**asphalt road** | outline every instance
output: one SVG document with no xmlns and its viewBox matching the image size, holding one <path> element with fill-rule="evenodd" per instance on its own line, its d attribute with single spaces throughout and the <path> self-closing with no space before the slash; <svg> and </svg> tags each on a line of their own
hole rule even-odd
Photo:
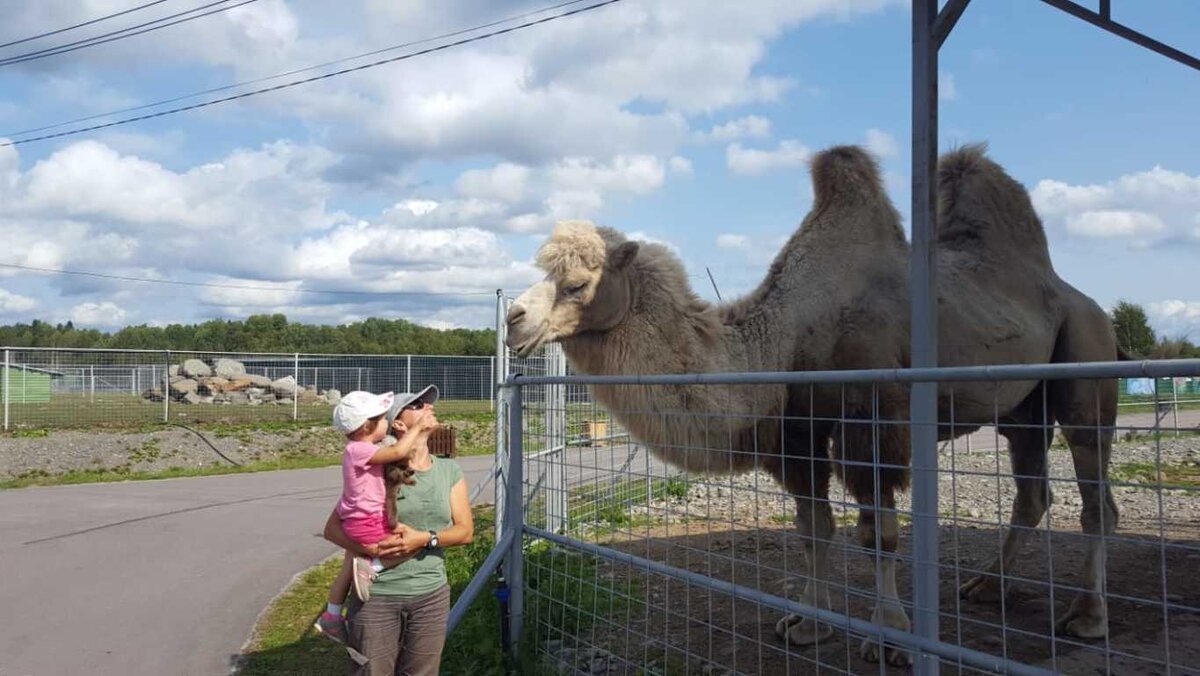
<svg viewBox="0 0 1200 676">
<path fill-rule="evenodd" d="M 94 676 L 227 674 L 262 609 L 296 575 L 337 552 L 319 534 L 340 490 L 340 472 L 333 468 L 167 480 L 37 488 L 0 491 L 0 623 L 0 676 L 87 674 Z M 472 486 L 490 473 L 491 457 L 459 459 Z M 491 501 L 491 489 L 485 489 L 480 498 Z"/>
<path fill-rule="evenodd" d="M 0 676 L 83 674 L 98 676 L 138 674 L 227 674 L 261 610 L 297 574 L 336 552 L 318 535 L 341 487 L 337 468 L 168 480 L 0 490 Z M 635 448 L 572 449 L 562 463 L 568 485 L 617 476 L 615 470 L 624 466 L 623 477 L 663 473 L 662 465 Z M 472 489 L 490 475 L 492 458 L 485 456 L 459 459 Z M 996 447 L 997 437 L 985 429 L 972 437 L 971 451 L 983 453 Z M 1200 410 L 1180 412 L 1180 427 L 1200 427 Z M 1119 425 L 1152 425 L 1152 415 L 1122 416 Z M 527 479 L 536 482 L 541 470 L 534 461 L 527 470 Z M 483 489 L 479 502 L 491 501 L 491 487 Z M 966 450 L 966 441 L 959 439 L 955 450 Z"/>
</svg>

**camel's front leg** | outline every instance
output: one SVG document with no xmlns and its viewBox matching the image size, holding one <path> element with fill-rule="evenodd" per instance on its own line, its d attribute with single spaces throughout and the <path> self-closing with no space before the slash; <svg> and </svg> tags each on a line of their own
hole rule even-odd
<svg viewBox="0 0 1200 676">
<path fill-rule="evenodd" d="M 892 555 L 897 551 L 899 539 L 898 519 L 894 507 L 894 497 L 884 494 L 883 499 L 887 509 L 876 511 L 869 505 L 861 505 L 860 510 L 858 532 L 860 544 L 869 550 L 876 550 L 876 584 L 877 600 L 871 616 L 872 623 L 905 631 L 910 631 L 910 622 L 898 596 L 896 582 L 895 559 Z M 884 651 L 884 660 L 894 666 L 905 666 L 911 664 L 911 658 L 904 650 L 888 646 Z M 860 655 L 869 662 L 878 662 L 880 658 L 880 647 L 875 638 L 867 637 L 860 647 Z"/>
<path fill-rule="evenodd" d="M 835 526 L 830 505 L 827 499 L 797 498 L 796 525 L 801 536 L 808 566 L 808 575 L 801 600 L 804 604 L 826 610 L 831 608 L 827 580 L 828 547 L 835 532 Z M 829 625 L 796 615 L 787 615 L 776 624 L 776 634 L 790 645 L 807 646 L 828 638 L 833 630 Z"/>
</svg>

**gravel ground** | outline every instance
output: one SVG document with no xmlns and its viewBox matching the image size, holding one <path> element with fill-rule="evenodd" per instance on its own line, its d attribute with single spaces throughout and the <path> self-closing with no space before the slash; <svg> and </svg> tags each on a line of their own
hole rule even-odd
<svg viewBox="0 0 1200 676">
<path fill-rule="evenodd" d="M 225 460 L 192 431 L 177 427 L 157 431 L 119 432 L 76 430 L 50 431 L 44 436 L 25 436 L 7 435 L 0 438 L 0 478 L 13 478 L 31 474 L 59 474 L 74 470 L 121 470 L 133 472 L 227 464 Z M 338 455 L 343 443 L 335 432 L 326 425 L 309 428 L 267 431 L 239 430 L 229 432 L 199 431 L 221 453 L 238 462 L 268 461 L 286 456 L 307 455 Z"/>
</svg>

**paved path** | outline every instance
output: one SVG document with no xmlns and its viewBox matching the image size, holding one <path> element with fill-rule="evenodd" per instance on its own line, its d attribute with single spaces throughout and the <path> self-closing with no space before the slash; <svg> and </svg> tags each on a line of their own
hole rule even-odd
<svg viewBox="0 0 1200 676">
<path fill-rule="evenodd" d="M 319 534 L 341 488 L 338 468 L 333 468 L 169 480 L 36 488 L 0 491 L 0 615 L 0 676 L 173 674 L 192 675 L 227 674 L 261 610 L 297 574 L 336 552 Z M 490 472 L 491 456 L 459 459 L 472 486 Z M 490 502 L 490 487 L 480 497 Z"/>
</svg>

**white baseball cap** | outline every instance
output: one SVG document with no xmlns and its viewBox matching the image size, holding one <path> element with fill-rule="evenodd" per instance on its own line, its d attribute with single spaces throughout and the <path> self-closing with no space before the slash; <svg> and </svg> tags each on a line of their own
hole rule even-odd
<svg viewBox="0 0 1200 676">
<path fill-rule="evenodd" d="M 344 434 L 349 434 L 360 428 L 368 419 L 388 412 L 395 398 L 393 392 L 388 392 L 378 395 L 363 391 L 353 391 L 343 396 L 333 411 L 333 425 L 335 429 Z"/>
</svg>

